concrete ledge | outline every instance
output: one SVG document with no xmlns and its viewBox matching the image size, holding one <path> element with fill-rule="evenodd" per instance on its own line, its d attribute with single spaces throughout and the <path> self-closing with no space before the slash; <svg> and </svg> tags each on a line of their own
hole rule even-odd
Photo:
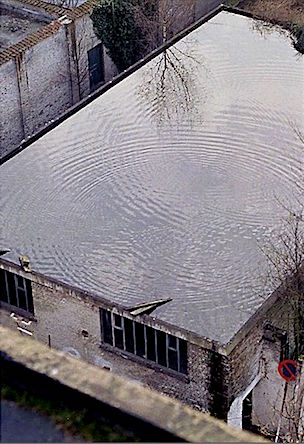
<svg viewBox="0 0 304 444">
<path fill-rule="evenodd" d="M 75 397 L 83 396 L 94 401 L 99 406 L 98 410 L 111 415 L 117 422 L 126 421 L 131 427 L 133 422 L 136 429 L 146 430 L 146 436 L 150 441 L 151 435 L 178 441 L 197 442 L 265 442 L 262 438 L 228 427 L 225 423 L 187 407 L 176 401 L 114 375 L 108 372 L 49 348 L 34 340 L 0 326 L 1 367 L 6 369 L 6 377 L 9 378 L 11 374 L 15 384 L 19 381 L 18 374 L 20 378 L 20 384 L 25 385 L 28 372 L 39 381 L 39 391 L 44 391 L 46 385 L 54 388 L 54 384 L 63 387 L 63 391 L 55 390 L 61 396 L 67 388 Z"/>
</svg>

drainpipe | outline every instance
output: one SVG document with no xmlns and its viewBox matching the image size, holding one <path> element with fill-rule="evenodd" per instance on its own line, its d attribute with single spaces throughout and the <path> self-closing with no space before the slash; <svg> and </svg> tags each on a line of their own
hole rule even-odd
<svg viewBox="0 0 304 444">
<path fill-rule="evenodd" d="M 242 421 L 243 405 L 243 401 L 259 382 L 260 381 L 262 377 L 260 373 L 254 378 L 254 379 L 251 383 L 232 403 L 228 412 L 227 421 L 228 425 L 241 429 L 242 429 Z"/>
</svg>

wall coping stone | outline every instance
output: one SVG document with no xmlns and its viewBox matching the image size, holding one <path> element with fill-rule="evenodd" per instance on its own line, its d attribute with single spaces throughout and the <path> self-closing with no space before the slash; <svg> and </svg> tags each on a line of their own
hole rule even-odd
<svg viewBox="0 0 304 444">
<path fill-rule="evenodd" d="M 64 353 L 51 349 L 35 340 L 21 335 L 0 325 L 0 355 L 2 360 L 13 362 L 63 385 L 88 396 L 107 406 L 118 410 L 132 419 L 132 417 L 165 431 L 186 442 L 266 442 L 263 438 L 230 427 L 225 423 L 214 418 L 207 414 L 196 411 L 174 399 L 162 395 L 147 388 L 134 383 L 114 374 L 71 357 Z"/>
<path fill-rule="evenodd" d="M 72 9 L 70 8 L 61 7 L 45 2 L 42 0 L 19 0 L 24 4 L 30 6 L 37 7 L 49 13 L 54 17 L 54 21 L 41 27 L 41 28 L 28 35 L 18 43 L 14 44 L 0 52 L 0 66 L 5 63 L 23 53 L 40 42 L 53 35 L 59 30 L 62 25 L 60 19 L 64 16 L 73 21 L 77 20 L 86 15 L 91 13 L 94 6 L 97 2 L 97 0 L 88 0 L 84 3 Z"/>
</svg>

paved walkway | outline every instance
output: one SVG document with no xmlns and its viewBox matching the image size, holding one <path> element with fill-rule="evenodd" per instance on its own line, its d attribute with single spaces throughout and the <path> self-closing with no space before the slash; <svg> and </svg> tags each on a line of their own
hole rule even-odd
<svg viewBox="0 0 304 444">
<path fill-rule="evenodd" d="M 13 442 L 17 443 L 36 442 L 77 442 L 77 438 L 75 438 L 63 431 L 57 428 L 56 424 L 48 417 L 19 406 L 11 401 L 1 400 L 1 442 Z"/>
</svg>

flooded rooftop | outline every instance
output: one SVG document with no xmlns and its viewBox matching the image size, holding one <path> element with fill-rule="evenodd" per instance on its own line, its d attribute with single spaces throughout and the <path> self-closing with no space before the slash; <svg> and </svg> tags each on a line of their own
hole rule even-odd
<svg viewBox="0 0 304 444">
<path fill-rule="evenodd" d="M 2 226 L 0 244 L 13 250 L 7 257 L 17 263 L 20 252 L 30 257 L 33 269 L 126 306 L 167 297 L 173 300 L 154 311 L 152 316 L 222 343 L 227 343 L 263 301 L 265 261 L 260 249 L 280 223 L 283 212 L 277 199 L 292 198 L 296 180 L 301 174 L 302 147 L 293 127 L 303 129 L 304 82 L 303 77 L 304 61 L 294 49 L 288 36 L 275 30 L 264 34 L 259 23 L 250 18 L 226 12 L 221 12 L 48 133 L 1 167 L 1 192 Z"/>
</svg>

